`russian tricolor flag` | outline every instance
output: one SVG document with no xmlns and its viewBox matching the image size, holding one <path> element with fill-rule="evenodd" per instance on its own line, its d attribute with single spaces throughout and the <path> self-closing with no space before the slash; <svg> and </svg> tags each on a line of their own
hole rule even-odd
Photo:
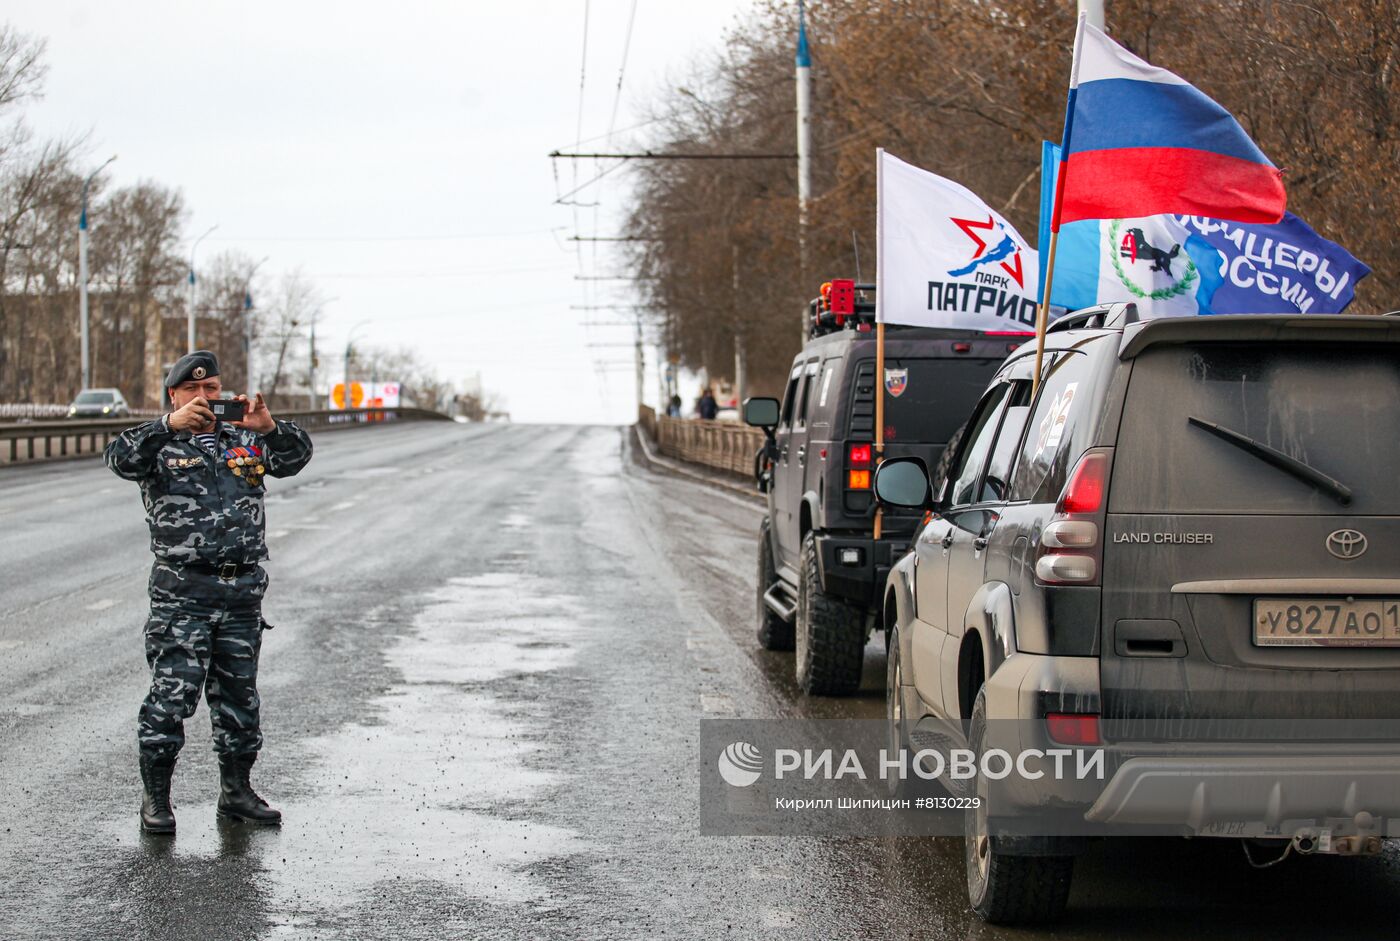
<svg viewBox="0 0 1400 941">
<path fill-rule="evenodd" d="M 1079 220 L 1127 218 L 1164 214 L 1194 215 L 1250 223 L 1277 223 L 1285 213 L 1286 199 L 1281 174 L 1228 111 L 1177 75 L 1153 66 L 1124 49 L 1081 16 L 1076 37 L 1053 227 Z"/>
</svg>

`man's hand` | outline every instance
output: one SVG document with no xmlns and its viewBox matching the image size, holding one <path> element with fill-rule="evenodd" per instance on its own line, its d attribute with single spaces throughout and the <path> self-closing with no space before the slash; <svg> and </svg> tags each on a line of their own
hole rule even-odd
<svg viewBox="0 0 1400 941">
<path fill-rule="evenodd" d="M 254 401 L 250 403 L 243 421 L 231 423 L 236 426 L 262 434 L 268 434 L 275 430 L 276 425 L 261 393 L 257 393 Z M 245 402 L 249 402 L 247 396 L 240 394 L 235 398 Z"/>
<path fill-rule="evenodd" d="M 168 426 L 171 431 L 188 431 L 192 433 L 203 433 L 213 430 L 214 417 L 206 399 L 202 397 L 196 397 L 182 407 L 170 413 L 168 420 Z"/>
</svg>

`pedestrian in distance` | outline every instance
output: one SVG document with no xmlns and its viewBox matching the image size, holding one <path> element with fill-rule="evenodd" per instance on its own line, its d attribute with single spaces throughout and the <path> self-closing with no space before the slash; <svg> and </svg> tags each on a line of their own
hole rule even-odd
<svg viewBox="0 0 1400 941">
<path fill-rule="evenodd" d="M 706 386 L 703 390 L 697 406 L 697 413 L 702 420 L 713 420 L 717 417 L 718 409 L 717 402 L 710 387 Z"/>
<path fill-rule="evenodd" d="M 678 418 L 682 417 L 683 402 L 678 394 L 673 394 L 670 398 L 668 405 L 667 413 L 669 417 Z"/>
<path fill-rule="evenodd" d="M 209 351 L 195 351 L 176 361 L 165 381 L 170 412 L 124 432 L 107 446 L 104 459 L 116 475 L 140 484 L 155 559 L 148 584 L 151 606 L 145 629 L 145 651 L 152 682 L 138 713 L 137 733 L 143 792 L 141 827 L 149 833 L 174 833 L 176 825 L 169 793 L 175 764 L 184 740 L 183 722 L 194 714 L 202 691 L 208 703 L 221 780 L 217 811 L 219 819 L 278 825 L 282 816 L 253 790 L 249 774 L 263 743 L 256 680 L 263 631 L 271 627 L 261 617 L 261 602 L 267 587 L 263 478 L 295 476 L 313 455 L 310 437 L 292 422 L 274 419 L 260 393 L 253 402 L 239 394 L 246 412 L 240 421 L 218 421 L 210 406 L 222 393 L 217 357 Z"/>
</svg>

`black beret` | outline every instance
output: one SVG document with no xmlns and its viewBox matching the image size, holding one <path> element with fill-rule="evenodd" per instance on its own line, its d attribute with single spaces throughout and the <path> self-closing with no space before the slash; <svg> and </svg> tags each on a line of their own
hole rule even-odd
<svg viewBox="0 0 1400 941">
<path fill-rule="evenodd" d="M 205 350 L 197 350 L 182 357 L 173 365 L 165 380 L 165 388 L 172 388 L 186 381 L 201 381 L 209 377 L 219 375 L 219 365 L 216 357 L 212 352 Z"/>
</svg>

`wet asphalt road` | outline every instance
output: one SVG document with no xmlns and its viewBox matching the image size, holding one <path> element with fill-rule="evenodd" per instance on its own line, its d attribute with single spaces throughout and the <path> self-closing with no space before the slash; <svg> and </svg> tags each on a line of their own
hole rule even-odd
<svg viewBox="0 0 1400 941">
<path fill-rule="evenodd" d="M 140 835 L 133 718 L 147 682 L 140 644 L 149 560 L 137 490 L 93 462 L 0 470 L 0 938 L 381 938 L 846 937 L 990 938 L 1030 936 L 981 925 L 966 912 L 959 839 L 839 840 L 704 837 L 698 834 L 696 742 L 702 717 L 879 717 L 884 666 L 878 639 L 867 652 L 865 694 L 846 700 L 806 700 L 794 689 L 789 656 L 759 652 L 751 640 L 755 504 L 707 486 L 645 469 L 618 428 L 419 425 L 320 435 L 312 465 L 293 481 L 269 481 L 270 587 L 261 677 L 267 745 L 254 780 L 287 817 L 280 831 L 215 824 L 216 777 L 204 706 L 191 722 L 174 786 L 180 834 L 173 840 Z M 1080 861 L 1068 919 L 1047 938 L 1394 937 L 1400 918 L 1400 865 L 1393 850 L 1374 860 L 1307 859 L 1253 872 L 1232 844 L 1138 841 L 1102 845 Z"/>
</svg>

